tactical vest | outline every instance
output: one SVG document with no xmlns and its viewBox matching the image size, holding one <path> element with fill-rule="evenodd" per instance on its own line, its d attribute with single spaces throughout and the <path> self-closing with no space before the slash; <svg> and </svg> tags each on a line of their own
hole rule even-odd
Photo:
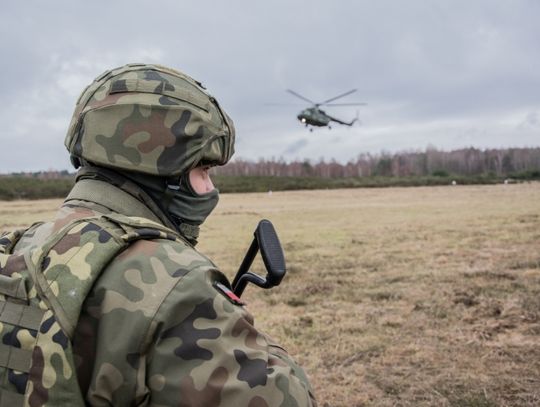
<svg viewBox="0 0 540 407">
<path fill-rule="evenodd" d="M 157 223 L 144 219 L 115 214 L 74 220 L 50 236 L 43 245 L 27 248 L 12 255 L 13 249 L 25 231 L 19 230 L 0 237 L 0 407 L 39 406 L 85 406 L 84 399 L 78 384 L 71 340 L 85 299 L 102 272 L 113 258 L 135 241 L 141 239 L 156 239 L 181 240 L 175 232 Z"/>
</svg>

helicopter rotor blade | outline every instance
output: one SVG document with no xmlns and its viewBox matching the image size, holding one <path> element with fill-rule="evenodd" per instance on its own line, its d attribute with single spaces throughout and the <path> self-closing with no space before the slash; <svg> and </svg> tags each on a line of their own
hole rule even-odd
<svg viewBox="0 0 540 407">
<path fill-rule="evenodd" d="M 325 104 L 325 106 L 364 106 L 368 104 L 364 102 L 359 102 L 357 103 L 335 103 Z"/>
<path fill-rule="evenodd" d="M 353 89 L 349 91 L 334 97 L 327 100 L 323 102 L 319 103 L 319 105 L 323 105 L 327 104 L 327 103 L 332 101 L 343 97 L 353 93 L 357 91 L 357 89 Z"/>
<path fill-rule="evenodd" d="M 290 89 L 287 89 L 286 91 L 301 99 L 310 103 L 314 105 L 316 105 L 318 104 L 305 97 Z"/>
<path fill-rule="evenodd" d="M 296 103 L 277 103 L 269 102 L 267 103 L 263 103 L 263 105 L 268 106 L 294 106 L 298 107 L 301 106 L 305 106 L 304 104 Z"/>
</svg>

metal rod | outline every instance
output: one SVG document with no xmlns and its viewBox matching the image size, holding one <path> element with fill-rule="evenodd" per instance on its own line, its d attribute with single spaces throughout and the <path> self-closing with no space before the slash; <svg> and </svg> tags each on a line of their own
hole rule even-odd
<svg viewBox="0 0 540 407">
<path fill-rule="evenodd" d="M 232 283 L 233 291 L 237 296 L 241 295 L 246 286 L 248 281 L 244 279 L 241 279 L 242 275 L 249 271 L 254 259 L 257 254 L 259 249 L 259 245 L 255 236 L 246 254 Z"/>
</svg>

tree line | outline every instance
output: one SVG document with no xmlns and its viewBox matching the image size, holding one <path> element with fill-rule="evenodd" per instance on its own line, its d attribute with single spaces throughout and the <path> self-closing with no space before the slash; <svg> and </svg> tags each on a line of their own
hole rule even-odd
<svg viewBox="0 0 540 407">
<path fill-rule="evenodd" d="M 315 163 L 308 160 L 298 160 L 287 162 L 283 159 L 251 161 L 237 159 L 222 167 L 213 167 L 214 182 L 221 192 L 257 192 L 285 190 L 404 186 L 467 184 L 491 184 L 504 182 L 508 178 L 516 180 L 540 180 L 540 148 L 487 149 L 483 150 L 472 148 L 443 152 L 432 147 L 423 151 L 371 154 L 360 154 L 357 158 L 346 163 L 339 163 L 334 160 L 326 161 L 322 159 Z M 74 184 L 75 174 L 64 171 L 50 171 L 30 172 L 0 175 L 0 200 L 58 198 L 65 197 Z"/>
<path fill-rule="evenodd" d="M 285 161 L 284 159 L 261 159 L 257 161 L 252 161 L 237 159 L 222 167 L 213 168 L 214 174 L 226 176 L 273 176 L 339 178 L 380 176 L 385 177 L 439 176 L 473 176 L 484 175 L 496 177 L 536 178 L 540 177 L 540 148 L 479 149 L 475 148 L 467 148 L 450 151 L 444 151 L 433 148 L 429 148 L 424 151 L 414 151 L 391 153 L 382 152 L 378 154 L 362 153 L 357 158 L 346 163 L 340 163 L 335 160 L 328 161 L 321 159 L 317 162 L 306 160 Z"/>
</svg>

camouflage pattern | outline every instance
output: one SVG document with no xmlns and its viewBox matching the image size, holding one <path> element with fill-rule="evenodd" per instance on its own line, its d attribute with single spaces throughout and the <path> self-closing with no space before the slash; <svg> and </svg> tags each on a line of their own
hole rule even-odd
<svg viewBox="0 0 540 407">
<path fill-rule="evenodd" d="M 0 256 L 0 333 L 2 352 L 5 356 L 1 363 L 0 370 L 6 378 L 0 391 L 3 404 L 8 402 L 14 407 L 22 405 L 36 406 L 55 405 L 83 405 L 83 399 L 78 385 L 70 338 L 75 328 L 83 301 L 104 266 L 126 243 L 114 238 L 99 225 L 83 219 L 69 224 L 38 246 L 29 246 L 24 252 L 10 253 L 14 244 L 23 236 L 17 232 L 3 237 L 0 241 L 3 252 Z"/>
<path fill-rule="evenodd" d="M 315 404 L 309 383 L 303 371 L 278 344 L 255 328 L 252 317 L 244 307 L 234 304 L 215 284 L 230 285 L 215 265 L 186 242 L 175 231 L 141 216 L 147 209 L 143 204 L 126 206 L 125 192 L 116 187 L 114 195 L 107 191 L 110 202 L 124 202 L 122 207 L 105 207 L 99 203 L 68 198 L 54 222 L 34 226 L 20 237 L 10 258 L 45 259 L 44 285 L 29 286 L 28 295 L 31 299 L 45 287 L 49 288 L 66 312 L 47 325 L 45 332 L 58 346 L 42 355 L 34 351 L 32 369 L 26 379 L 30 395 L 26 399 L 26 405 L 37 406 L 56 405 L 78 405 L 78 400 L 64 400 L 57 404 L 50 401 L 58 397 L 56 383 L 77 378 L 85 404 L 99 406 L 111 405 L 118 406 L 311 406 Z M 104 266 L 101 275 L 90 289 L 73 330 L 71 326 L 77 313 L 72 298 L 80 295 L 88 288 L 84 283 L 99 267 Z M 21 349 L 33 341 L 33 333 L 22 335 L 2 325 L 0 336 L 16 338 Z M 23 387 L 16 378 L 19 372 L 13 370 L 10 391 L 17 394 Z M 101 182 L 86 180 L 87 189 L 98 191 Z M 41 302 L 38 307 L 46 312 L 42 320 L 55 319 Z M 49 238 L 67 229 L 64 237 L 51 244 Z M 65 360 L 62 356 L 70 353 L 70 342 L 73 346 L 74 361 Z M 106 258 L 127 244 L 127 248 L 116 254 L 110 262 Z"/>
<path fill-rule="evenodd" d="M 143 239 L 169 239 L 175 241 L 178 237 L 159 224 L 141 218 L 130 218 L 125 222 L 124 217 L 111 215 L 100 217 L 95 212 L 91 218 L 72 219 L 65 225 L 57 221 L 46 240 L 36 244 L 31 244 L 31 238 L 36 232 L 35 227 L 24 234 L 19 231 L 2 237 L 0 244 L 0 331 L 1 345 L 0 372 L 6 376 L 7 385 L 0 388 L 1 400 L 9 400 L 12 407 L 25 404 L 31 406 L 70 406 L 85 405 L 78 383 L 71 342 L 83 303 L 96 280 L 113 257 L 135 240 Z M 24 251 L 9 254 L 18 240 L 26 240 Z"/>
<path fill-rule="evenodd" d="M 74 159 L 82 159 L 100 166 L 161 176 L 177 176 L 199 165 L 224 165 L 234 153 L 235 130 L 232 121 L 221 108 L 216 100 L 197 81 L 178 71 L 157 65 L 129 64 L 102 74 L 84 90 L 77 103 L 65 141 L 66 146 Z"/>
</svg>

